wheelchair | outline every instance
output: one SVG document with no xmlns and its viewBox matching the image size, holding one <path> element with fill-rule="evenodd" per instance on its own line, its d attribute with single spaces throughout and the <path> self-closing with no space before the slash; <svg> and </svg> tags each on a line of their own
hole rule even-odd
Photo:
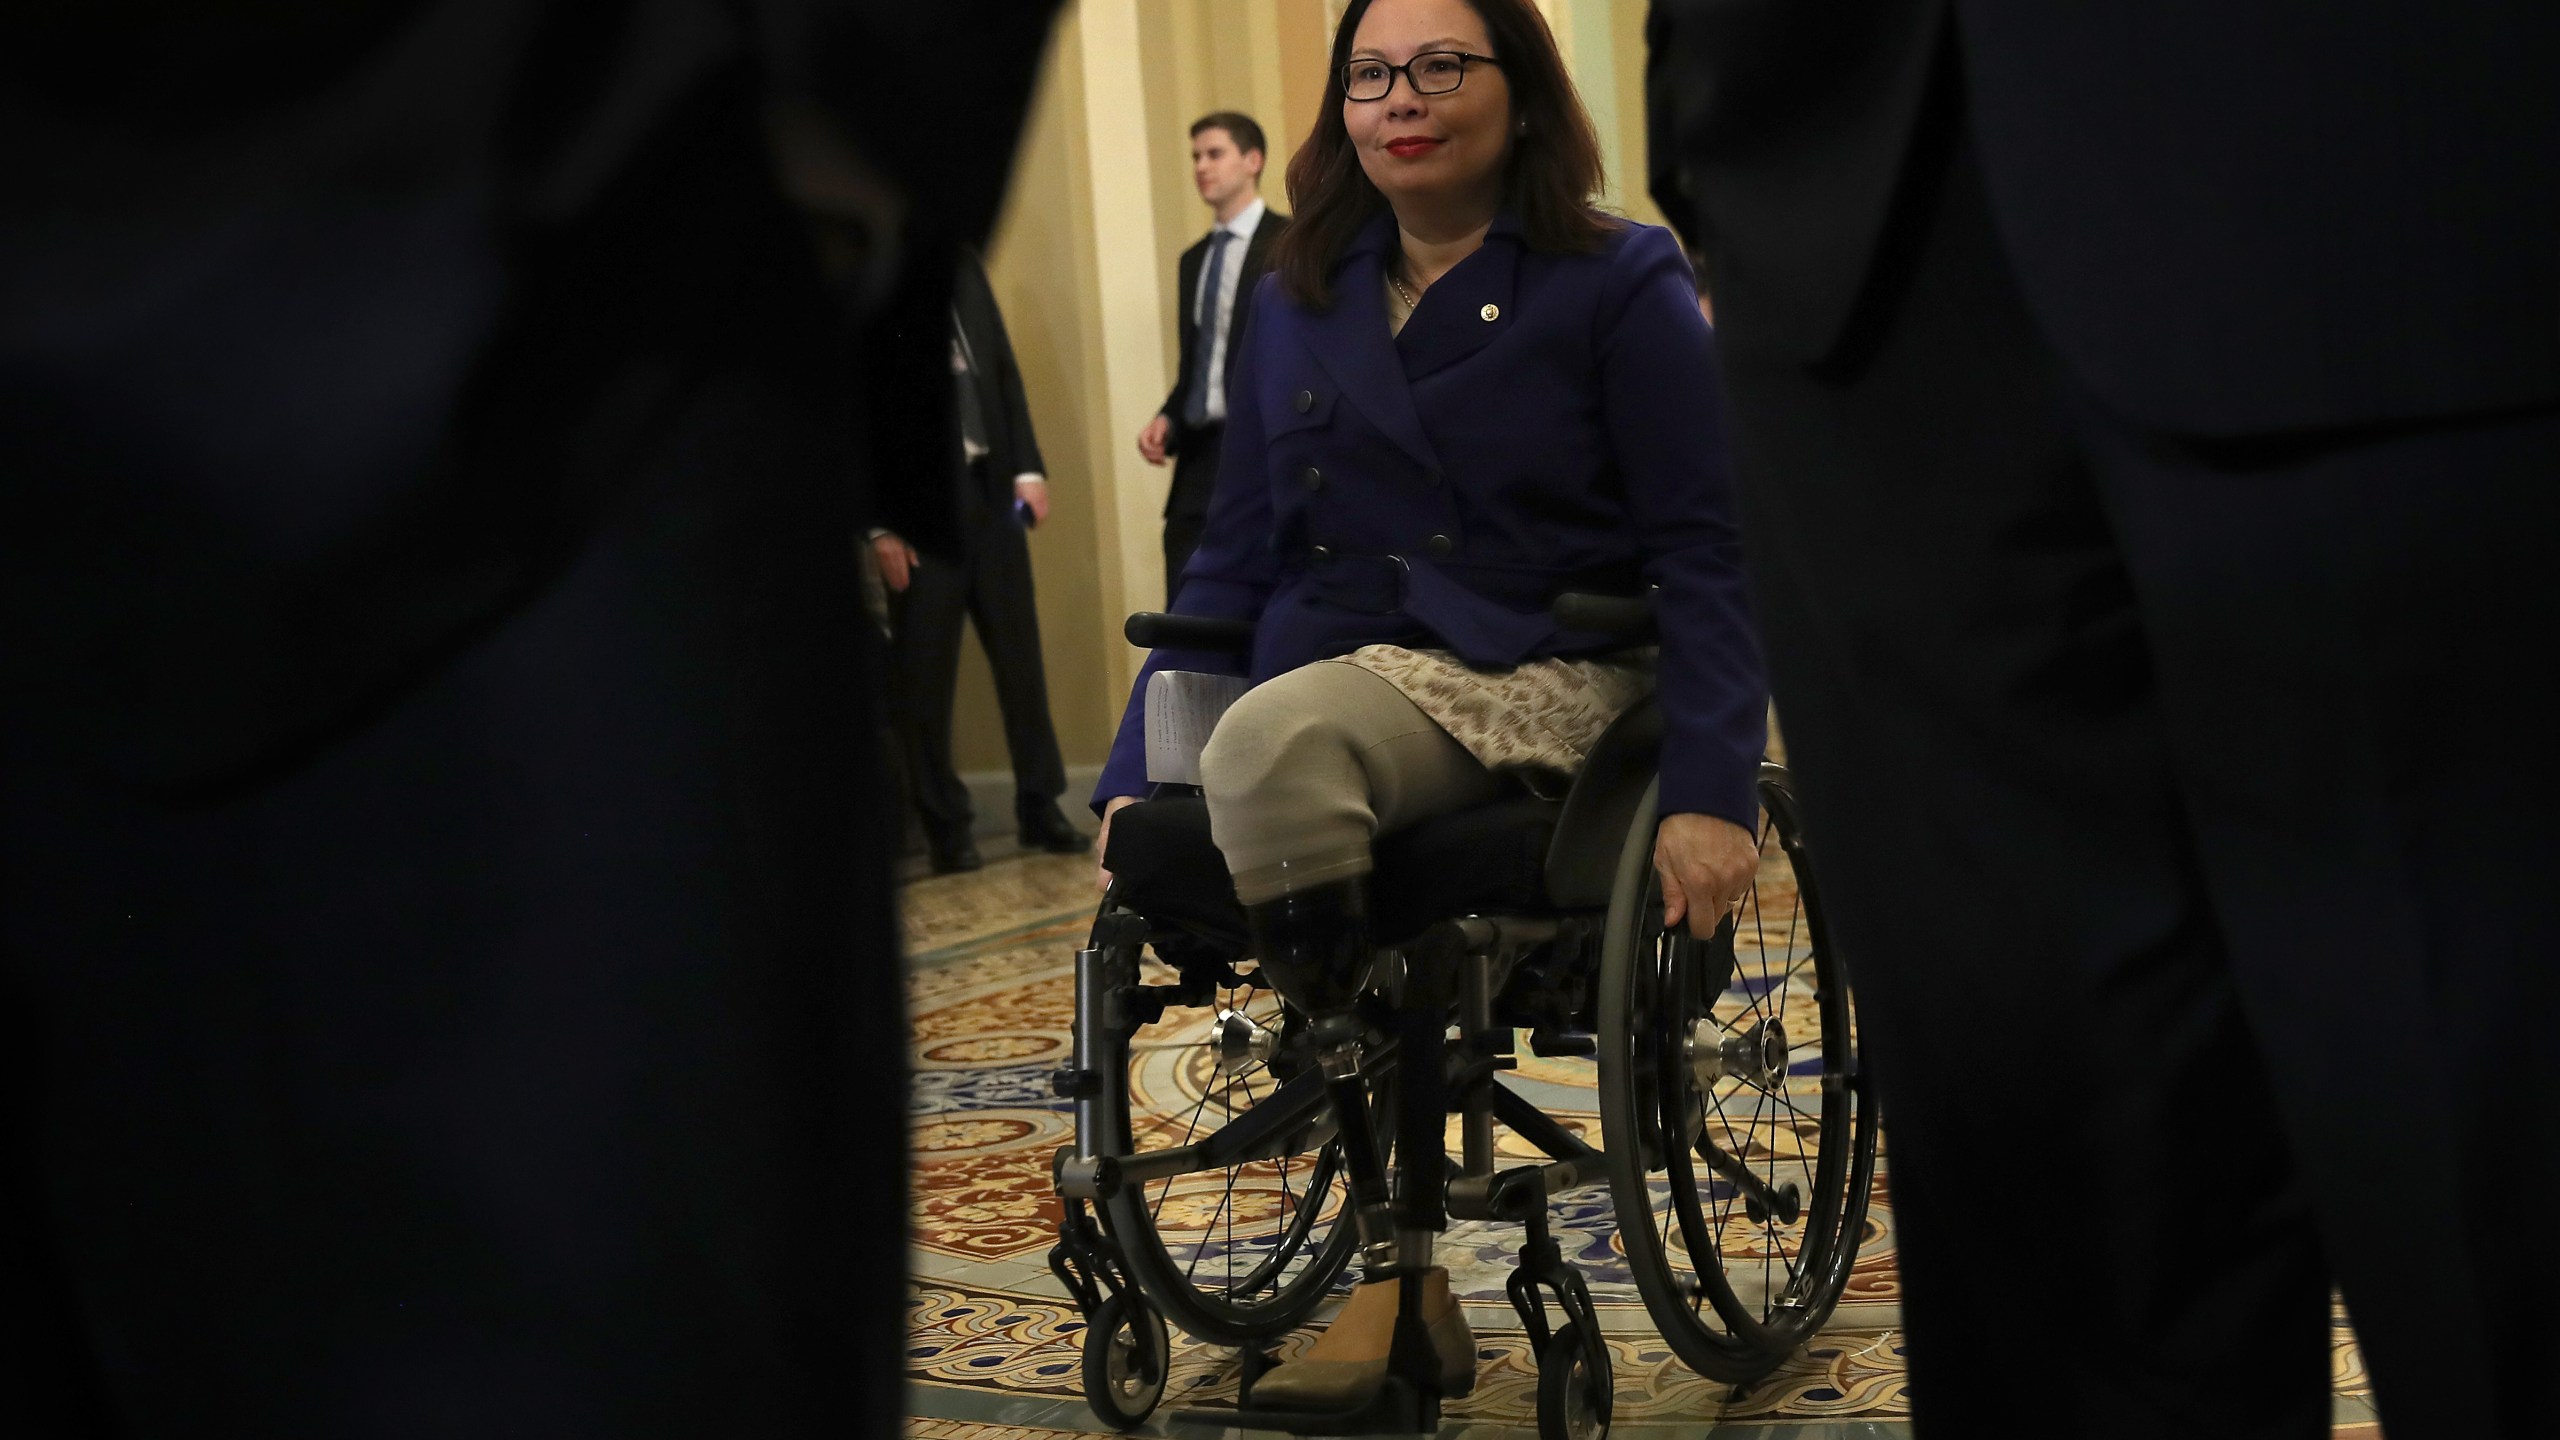
<svg viewBox="0 0 2560 1440">
<path fill-rule="evenodd" d="M 1850 977 L 1825 938 L 1817 884 L 1787 772 L 1761 765 L 1761 871 L 1743 906 L 1706 941 L 1665 929 L 1653 857 L 1661 713 L 1649 699 L 1608 728 L 1560 803 L 1518 794 L 1378 837 L 1369 895 L 1379 958 L 1354 1012 L 1314 1023 L 1259 980 L 1246 929 L 1197 794 L 1162 795 L 1121 809 L 1112 823 L 1113 884 L 1076 959 L 1073 1055 L 1052 1084 L 1074 1106 L 1075 1138 L 1052 1164 L 1063 1216 L 1049 1265 L 1084 1313 L 1083 1390 L 1098 1419 L 1119 1430 L 1143 1423 L 1167 1393 L 1171 1328 L 1240 1354 L 1238 1408 L 1186 1411 L 1186 1421 L 1324 1435 L 1434 1431 L 1445 1396 L 1421 1320 L 1421 1277 L 1431 1238 L 1453 1219 L 1516 1223 L 1523 1237 L 1507 1291 L 1536 1359 L 1538 1425 L 1548 1440 L 1605 1436 L 1612 1412 L 1610 1355 L 1588 1287 L 1548 1229 L 1551 1198 L 1606 1184 L 1624 1257 L 1647 1316 L 1680 1360 L 1710 1379 L 1746 1386 L 1768 1374 L 1826 1321 L 1866 1238 L 1877 1120 L 1859 1063 Z M 1338 1413 L 1255 1408 L 1252 1393 L 1276 1342 L 1336 1290 L 1354 1256 L 1404 1285 L 1385 1381 L 1368 1401 Z M 1587 1058 L 1597 1069 L 1599 1145 L 1507 1085 L 1523 1037 L 1537 1063 Z M 1243 652 L 1250 624 L 1140 613 L 1125 628 L 1133 645 Z M 1652 623 L 1642 599 L 1566 595 L 1555 612 L 1569 627 L 1640 638 Z"/>
</svg>

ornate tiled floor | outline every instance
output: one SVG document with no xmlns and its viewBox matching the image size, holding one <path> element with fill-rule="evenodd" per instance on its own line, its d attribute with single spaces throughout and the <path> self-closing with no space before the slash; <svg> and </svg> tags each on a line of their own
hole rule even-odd
<svg viewBox="0 0 2560 1440">
<path fill-rule="evenodd" d="M 1049 1092 L 1048 1073 L 1069 1055 L 1072 954 L 1092 916 L 1091 860 L 1040 856 L 999 860 L 977 874 L 916 880 L 904 891 L 915 1049 L 915 1284 L 910 1341 L 914 1436 L 945 1440 L 1103 1432 L 1080 1397 L 1082 1321 L 1045 1265 L 1059 1215 L 1048 1177 L 1052 1150 L 1071 1137 L 1071 1115 Z M 1584 1190 L 1560 1206 L 1559 1236 L 1591 1282 L 1615 1358 L 1617 1430 L 1630 1436 L 1727 1434 L 1759 1440 L 1884 1440 L 1909 1434 L 1898 1338 L 1892 1213 L 1880 1162 L 1869 1234 L 1848 1294 L 1824 1334 L 1776 1375 L 1742 1396 L 1691 1374 L 1651 1333 L 1619 1252 L 1605 1191 Z M 1534 1372 L 1518 1322 L 1501 1295 L 1513 1240 L 1505 1230 L 1459 1224 L 1443 1252 L 1487 1360 L 1476 1393 L 1450 1405 L 1444 1436 L 1534 1436 Z M 1176 1336 L 1172 1390 L 1145 1433 L 1207 1436 L 1213 1431 L 1165 1423 L 1178 1404 L 1232 1405 L 1236 1383 L 1234 1353 Z M 1517 1082 L 1548 1112 L 1597 1128 L 1591 1062 L 1524 1058 Z M 2341 1435 L 2372 1436 L 2361 1367 L 2342 1319 L 2334 1357 Z"/>
</svg>

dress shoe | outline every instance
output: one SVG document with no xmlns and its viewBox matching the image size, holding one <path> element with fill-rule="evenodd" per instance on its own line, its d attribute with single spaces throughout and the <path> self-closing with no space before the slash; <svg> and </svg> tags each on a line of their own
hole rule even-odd
<svg viewBox="0 0 2560 1440">
<path fill-rule="evenodd" d="M 1024 848 L 1060 854 L 1082 853 L 1091 850 L 1092 839 L 1068 820 L 1053 800 L 1021 808 L 1018 812 L 1019 827 L 1018 838 Z"/>
<path fill-rule="evenodd" d="M 1305 1357 L 1275 1366 L 1253 1386 L 1249 1399 L 1254 1408 L 1331 1411 L 1350 1408 L 1372 1397 L 1387 1375 L 1400 1283 L 1392 1279 L 1361 1283 Z M 1470 1327 L 1450 1291 L 1446 1268 L 1435 1267 L 1425 1273 L 1422 1283 L 1423 1316 L 1432 1347 L 1440 1362 L 1440 1386 L 1444 1398 L 1468 1395 L 1476 1377 L 1476 1346 Z"/>
<path fill-rule="evenodd" d="M 970 837 L 965 834 L 946 840 L 932 840 L 928 845 L 930 866 L 933 873 L 938 875 L 974 871 L 983 868 L 983 859 Z"/>
</svg>

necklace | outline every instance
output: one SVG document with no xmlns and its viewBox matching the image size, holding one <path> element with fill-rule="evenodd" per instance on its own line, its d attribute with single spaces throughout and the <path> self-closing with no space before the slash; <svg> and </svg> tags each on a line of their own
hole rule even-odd
<svg viewBox="0 0 2560 1440">
<path fill-rule="evenodd" d="M 1407 310 L 1412 311 L 1418 307 L 1418 299 L 1405 285 L 1396 270 L 1391 270 L 1388 275 L 1390 285 Z"/>
</svg>

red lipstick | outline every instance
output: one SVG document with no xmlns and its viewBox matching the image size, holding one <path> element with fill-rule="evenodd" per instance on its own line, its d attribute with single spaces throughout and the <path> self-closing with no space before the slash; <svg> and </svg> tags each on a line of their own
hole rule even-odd
<svg viewBox="0 0 2560 1440">
<path fill-rule="evenodd" d="M 1446 142 L 1440 139 L 1425 137 L 1401 137 L 1388 142 L 1384 148 L 1391 154 L 1401 158 L 1413 158 L 1429 153 Z"/>
</svg>

